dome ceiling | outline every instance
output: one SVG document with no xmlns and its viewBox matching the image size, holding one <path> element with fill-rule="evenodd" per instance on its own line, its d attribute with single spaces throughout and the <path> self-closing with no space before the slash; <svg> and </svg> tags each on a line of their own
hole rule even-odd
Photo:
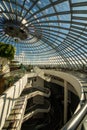
<svg viewBox="0 0 87 130">
<path fill-rule="evenodd" d="M 51 65 L 53 64 L 58 65 L 62 67 L 79 68 L 85 65 L 86 65 L 87 61 L 87 0 L 0 0 L 0 41 L 8 44 L 9 43 L 15 46 L 16 47 L 16 51 L 15 60 L 17 60 L 25 64 L 35 64 L 39 65 L 41 64 L 46 65 L 50 64 Z"/>
</svg>

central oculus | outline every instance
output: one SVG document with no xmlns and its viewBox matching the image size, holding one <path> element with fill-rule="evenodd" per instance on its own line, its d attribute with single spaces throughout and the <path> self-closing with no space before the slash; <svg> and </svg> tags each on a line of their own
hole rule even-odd
<svg viewBox="0 0 87 130">
<path fill-rule="evenodd" d="M 23 40 L 27 39 L 28 35 L 27 36 L 28 32 L 28 29 L 22 25 L 17 24 L 19 23 L 6 22 L 4 25 L 4 30 L 6 34 L 14 38 L 20 38 L 18 39 Z"/>
</svg>

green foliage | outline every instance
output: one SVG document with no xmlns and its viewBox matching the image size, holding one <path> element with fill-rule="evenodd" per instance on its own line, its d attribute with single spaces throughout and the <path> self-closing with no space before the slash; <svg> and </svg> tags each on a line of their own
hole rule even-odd
<svg viewBox="0 0 87 130">
<path fill-rule="evenodd" d="M 29 72 L 31 71 L 32 68 L 33 70 L 33 66 L 31 65 L 24 65 L 21 63 L 19 67 L 20 69 L 25 70 Z"/>
<path fill-rule="evenodd" d="M 6 58 L 10 60 L 14 59 L 15 49 L 15 47 L 10 44 L 7 44 L 0 42 L 0 57 L 2 57 Z"/>
<path fill-rule="evenodd" d="M 5 88 L 7 88 L 11 86 L 21 78 L 21 77 L 17 75 L 14 76 L 10 75 L 12 76 L 8 76 L 4 78 L 5 80 L 5 85 L 4 83 Z"/>
</svg>

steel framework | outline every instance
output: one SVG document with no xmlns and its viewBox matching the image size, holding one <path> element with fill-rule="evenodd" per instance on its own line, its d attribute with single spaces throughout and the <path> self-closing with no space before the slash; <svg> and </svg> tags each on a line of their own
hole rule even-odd
<svg viewBox="0 0 87 130">
<path fill-rule="evenodd" d="M 87 0 L 0 0 L 0 41 L 8 44 L 9 43 L 13 45 L 17 48 L 16 51 L 15 59 L 25 64 L 44 65 L 57 65 L 61 67 L 67 68 L 77 68 L 79 69 L 85 66 L 86 66 L 87 60 Z M 8 26 L 13 26 L 13 22 L 16 26 L 18 22 L 19 24 L 19 28 L 21 29 L 27 28 L 27 38 L 25 39 L 21 39 L 18 37 L 14 38 L 15 30 L 13 36 L 7 34 L 10 34 L 6 32 L 5 29 Z M 9 21 L 9 25 L 6 25 L 7 21 Z M 11 22 L 12 25 L 10 25 L 10 20 Z"/>
</svg>

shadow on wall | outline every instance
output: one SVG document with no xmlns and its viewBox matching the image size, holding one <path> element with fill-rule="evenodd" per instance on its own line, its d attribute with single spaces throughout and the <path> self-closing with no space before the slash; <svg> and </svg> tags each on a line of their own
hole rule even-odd
<svg viewBox="0 0 87 130">
<path fill-rule="evenodd" d="M 0 98 L 1 101 L 0 102 L 1 102 L 0 107 L 0 130 L 3 126 L 5 121 L 9 115 L 11 110 L 13 106 L 15 101 L 16 101 L 15 94 L 15 90 L 14 88 L 13 97 L 12 98 L 8 97 L 6 93 L 3 94 Z"/>
</svg>

